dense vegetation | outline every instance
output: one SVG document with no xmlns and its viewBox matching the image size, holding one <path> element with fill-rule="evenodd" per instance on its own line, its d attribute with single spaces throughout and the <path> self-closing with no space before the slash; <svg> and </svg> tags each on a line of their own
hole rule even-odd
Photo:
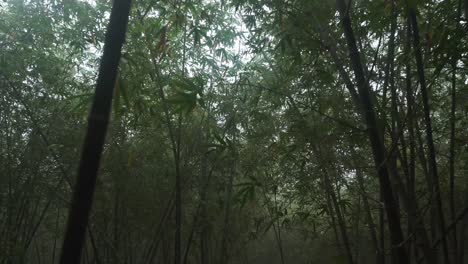
<svg viewBox="0 0 468 264">
<path fill-rule="evenodd" d="M 203 263 L 380 263 L 467 264 L 468 212 L 468 18 L 468 0 L 223 0 L 133 0 L 114 91 L 113 104 L 82 255 L 81 263 Z M 113 1 L 6 0 L 0 3 L 0 263 L 59 263 L 86 128 Z"/>
</svg>

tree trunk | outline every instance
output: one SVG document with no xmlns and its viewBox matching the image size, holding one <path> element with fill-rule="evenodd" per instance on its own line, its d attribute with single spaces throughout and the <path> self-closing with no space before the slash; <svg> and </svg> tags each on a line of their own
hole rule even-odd
<svg viewBox="0 0 468 264">
<path fill-rule="evenodd" d="M 465 18 L 466 20 L 468 17 L 468 0 L 464 0 L 464 4 Z"/>
<path fill-rule="evenodd" d="M 451 91 L 451 101 L 450 124 L 450 139 L 449 162 L 449 185 L 450 209 L 451 221 L 454 221 L 456 217 L 455 188 L 455 147 L 456 117 L 456 113 L 457 103 L 456 99 L 457 93 L 456 94 L 457 76 L 457 67 L 459 55 L 458 49 L 452 57 L 452 62 Z M 452 247 L 454 251 L 454 264 L 458 258 L 457 224 L 455 225 L 451 233 L 452 237 Z M 458 12 L 456 26 L 458 32 L 460 28 L 461 10 L 461 0 L 458 0 Z"/>
<path fill-rule="evenodd" d="M 407 125 L 409 141 L 409 147 L 408 178 L 407 182 L 408 198 L 415 201 L 415 188 L 416 166 L 416 150 L 414 126 L 414 95 L 412 87 L 411 63 L 408 59 L 405 66 L 405 70 L 406 78 L 405 76 L 406 86 L 406 95 L 407 113 L 406 111 L 407 119 Z M 411 24 L 409 18 L 407 18 L 406 36 L 405 45 L 405 55 L 410 57 L 411 51 Z M 408 233 L 411 232 L 411 222 L 408 217 Z M 409 252 L 412 252 L 410 243 Z"/>
<path fill-rule="evenodd" d="M 452 75 L 451 98 L 451 102 L 450 125 L 450 138 L 449 161 L 449 183 L 450 211 L 451 219 L 452 221 L 456 218 L 455 212 L 456 208 L 455 201 L 455 134 L 456 124 L 455 126 L 456 118 L 456 69 L 457 59 L 454 55 L 452 62 Z M 452 246 L 454 253 L 455 259 L 457 259 L 458 251 L 457 249 L 458 245 L 457 238 L 456 225 L 452 232 Z"/>
<path fill-rule="evenodd" d="M 382 263 L 383 261 L 384 256 L 383 249 L 379 247 L 379 244 L 376 230 L 376 226 L 373 219 L 371 210 L 365 189 L 364 182 L 364 176 L 361 170 L 362 169 L 356 169 L 356 176 L 359 186 L 366 216 L 366 220 L 376 255 L 376 263 Z"/>
<path fill-rule="evenodd" d="M 85 233 L 89 215 L 91 209 L 101 155 L 104 143 L 110 116 L 114 86 L 122 48 L 124 42 L 130 7 L 130 0 L 114 0 L 104 45 L 104 50 L 99 72 L 92 108 L 89 115 L 86 136 L 83 146 L 77 182 L 74 190 L 72 204 L 70 209 L 66 231 L 61 254 L 60 263 L 65 264 L 79 264 L 85 238 Z"/>
<path fill-rule="evenodd" d="M 433 136 L 431 119 L 430 114 L 429 97 L 426 84 L 423 61 L 420 43 L 419 30 L 416 15 L 415 7 L 409 7 L 409 16 L 411 21 L 413 33 L 413 44 L 415 52 L 416 62 L 419 82 L 421 87 L 421 92 L 423 105 L 424 119 L 426 127 L 426 138 L 428 147 L 429 163 L 429 169 L 433 182 L 434 201 L 438 215 L 439 234 L 442 238 L 442 242 L 444 263 L 450 264 L 450 260 L 448 254 L 448 248 L 444 233 L 445 231 L 445 222 L 442 204 L 437 166 L 436 156 Z"/>
<path fill-rule="evenodd" d="M 354 263 L 352 251 L 350 242 L 347 231 L 346 226 L 343 215 L 341 211 L 339 203 L 336 194 L 332 185 L 329 177 L 330 177 L 326 169 L 324 167 L 323 171 L 324 177 L 323 177 L 327 192 L 328 192 L 331 198 L 332 204 L 333 205 L 332 209 L 334 209 L 335 213 L 342 239 L 346 254 L 348 258 L 348 263 L 352 264 Z"/>
<path fill-rule="evenodd" d="M 236 166 L 233 160 L 233 167 L 231 172 L 229 173 L 228 180 L 225 191 L 224 217 L 223 224 L 223 234 L 221 243 L 221 247 L 220 264 L 227 264 L 229 260 L 228 251 L 228 245 L 230 232 L 229 231 L 230 226 L 231 210 L 231 202 L 233 186 L 233 182 Z"/>
<path fill-rule="evenodd" d="M 321 169 L 322 173 L 322 179 L 323 185 L 327 196 L 331 197 L 331 205 L 329 201 L 330 213 L 331 218 L 334 223 L 333 215 L 335 215 L 339 230 L 341 235 L 341 239 L 344 246 L 345 252 L 348 259 L 348 263 L 353 264 L 354 262 L 351 245 L 348 234 L 344 217 L 342 213 L 338 198 L 332 183 L 328 170 L 327 166 L 330 162 L 328 161 L 327 154 L 323 152 L 319 145 L 314 147 L 314 152 L 319 164 L 323 164 Z"/>
<path fill-rule="evenodd" d="M 379 197 L 380 201 L 379 212 L 379 246 L 382 251 L 382 253 L 379 264 L 385 264 L 386 260 L 385 239 L 385 209 L 382 186 L 380 184 L 379 189 Z"/>
<path fill-rule="evenodd" d="M 402 264 L 408 263 L 408 255 L 406 249 L 402 244 L 403 240 L 403 235 L 400 221 L 397 210 L 397 206 L 391 185 L 386 160 L 385 148 L 377 124 L 377 120 L 371 96 L 370 88 L 365 78 L 362 64 L 352 28 L 347 6 L 344 0 L 337 0 L 337 8 L 340 14 L 340 18 L 346 38 L 353 70 L 354 71 L 363 111 L 362 112 L 366 121 L 374 159 L 375 166 L 378 172 L 380 183 L 382 187 L 384 201 L 387 214 L 392 245 L 396 250 L 392 257 Z"/>
<path fill-rule="evenodd" d="M 202 166 L 201 173 L 203 178 L 202 183 L 205 189 L 201 191 L 200 196 L 201 209 L 200 216 L 201 220 L 200 241 L 200 257 L 201 263 L 206 264 L 210 263 L 208 256 L 208 247 L 207 243 L 209 242 L 207 236 L 208 238 L 208 222 L 207 215 L 208 217 L 207 204 L 207 195 L 209 188 L 209 184 L 212 173 L 211 170 L 208 176 L 208 163 L 206 151 L 202 159 Z"/>
<path fill-rule="evenodd" d="M 277 217 L 278 213 L 277 197 L 277 189 L 275 185 L 274 202 L 274 208 L 275 212 L 274 217 L 278 219 L 274 220 L 273 227 L 280 254 L 281 264 L 285 264 L 285 261 L 283 247 L 281 235 L 281 227 L 279 221 L 279 217 Z"/>
<path fill-rule="evenodd" d="M 234 146 L 230 146 L 233 148 L 232 153 L 232 166 L 228 177 L 225 192 L 223 230 L 223 234 L 221 243 L 221 247 L 220 264 L 226 264 L 229 262 L 228 249 L 228 245 L 230 233 L 229 230 L 230 226 L 231 210 L 231 203 L 233 188 L 233 183 L 235 176 L 237 172 L 237 157 L 238 153 Z M 233 138 L 232 145 L 236 143 L 237 134 L 236 127 L 236 116 L 235 118 L 236 113 L 234 112 L 231 120 L 231 124 L 230 132 Z"/>
<path fill-rule="evenodd" d="M 193 240 L 193 236 L 197 227 L 200 222 L 201 224 L 201 229 L 200 246 L 201 252 L 200 252 L 202 263 L 208 264 L 206 242 L 207 244 L 206 238 L 207 210 L 206 206 L 207 200 L 207 194 L 208 192 L 212 174 L 212 171 L 208 172 L 207 168 L 208 164 L 206 155 L 207 149 L 205 149 L 202 160 L 202 165 L 201 172 L 202 176 L 201 184 L 201 188 L 199 192 L 200 197 L 200 201 L 193 219 L 191 231 L 187 242 L 186 249 L 184 255 L 184 259 L 183 263 L 186 264 L 188 260 L 189 253 L 191 244 Z M 206 140 L 204 145 L 207 145 Z"/>
</svg>

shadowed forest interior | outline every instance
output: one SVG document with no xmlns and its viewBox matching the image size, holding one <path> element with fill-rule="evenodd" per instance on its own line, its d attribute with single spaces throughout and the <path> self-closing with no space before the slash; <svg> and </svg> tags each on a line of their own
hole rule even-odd
<svg viewBox="0 0 468 264">
<path fill-rule="evenodd" d="M 468 264 L 468 74 L 468 0 L 131 0 L 5 0 L 0 3 L 0 264 L 34 263 L 129 264 L 173 263 L 178 264 L 311 264 L 315 263 L 348 264 Z"/>
</svg>

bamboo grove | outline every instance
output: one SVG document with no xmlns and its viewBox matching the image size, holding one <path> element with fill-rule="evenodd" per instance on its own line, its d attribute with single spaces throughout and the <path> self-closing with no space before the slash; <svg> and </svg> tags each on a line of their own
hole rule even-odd
<svg viewBox="0 0 468 264">
<path fill-rule="evenodd" d="M 9 0 L 0 2 L 0 264 L 27 263 L 126 263 L 225 264 L 248 263 L 459 264 L 467 263 L 468 213 L 468 0 L 140 0 L 126 0 Z"/>
</svg>

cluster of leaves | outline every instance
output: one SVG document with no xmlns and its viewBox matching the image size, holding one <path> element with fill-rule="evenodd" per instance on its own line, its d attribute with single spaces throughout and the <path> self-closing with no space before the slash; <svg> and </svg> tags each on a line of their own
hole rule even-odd
<svg viewBox="0 0 468 264">
<path fill-rule="evenodd" d="M 372 263 L 376 251 L 390 248 L 379 249 L 372 239 L 378 233 L 386 243 L 388 238 L 383 216 L 379 186 L 364 123 L 342 73 L 348 74 L 353 85 L 354 79 L 334 1 L 297 0 L 293 1 L 249 0 L 215 1 L 204 0 L 166 1 L 134 1 L 115 89 L 112 121 L 105 148 L 86 244 L 85 261 L 92 263 L 173 263 L 175 220 L 175 181 L 179 175 L 182 182 L 182 248 L 184 263 L 246 263 L 246 259 L 260 263 L 287 262 Z M 0 248 L 0 262 L 55 262 L 60 247 L 85 124 L 110 9 L 110 1 L 29 1 L 12 0 L 0 5 L 0 193 Z M 408 6 L 405 1 L 395 1 L 397 20 L 393 69 L 389 70 L 391 1 L 367 1 L 352 1 L 349 10 L 387 147 L 398 150 L 397 171 L 404 176 L 407 169 L 404 157 L 409 157 L 409 115 L 414 119 L 417 150 L 414 195 L 430 230 L 432 216 L 426 207 L 431 200 L 431 191 L 428 185 L 424 128 L 414 55 L 405 48 Z M 418 10 L 425 69 L 430 89 L 430 102 L 443 197 L 455 196 L 456 210 L 465 208 L 468 182 L 463 176 L 466 167 L 467 117 L 467 74 L 466 15 L 461 16 L 459 1 L 407 1 Z M 414 113 L 408 113 L 407 76 L 415 91 Z M 455 160 L 456 188 L 450 190 L 449 159 Z M 453 103 L 450 96 L 454 77 L 456 86 L 455 121 L 449 115 Z M 455 124 L 455 157 L 450 155 L 450 122 Z M 391 123 L 401 124 L 401 137 L 407 142 L 394 141 Z M 391 107 L 390 77 L 396 90 L 397 114 Z M 348 259 L 344 249 L 349 243 L 354 259 Z M 450 204 L 444 200 L 444 210 L 449 212 Z M 402 219 L 409 216 L 402 206 Z M 404 71 L 409 65 L 411 77 Z M 457 60 L 454 68 L 451 63 L 455 56 Z"/>
</svg>

